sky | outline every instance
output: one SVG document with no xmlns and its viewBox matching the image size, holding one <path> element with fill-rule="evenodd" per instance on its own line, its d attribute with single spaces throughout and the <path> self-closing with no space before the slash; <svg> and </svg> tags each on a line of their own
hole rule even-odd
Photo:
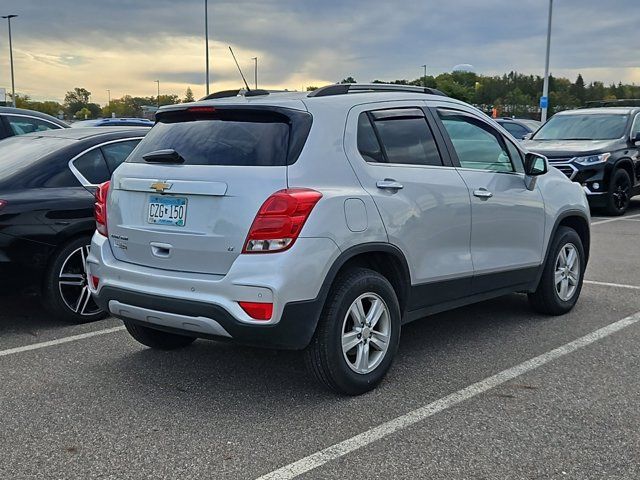
<svg viewBox="0 0 640 480">
<path fill-rule="evenodd" d="M 450 71 L 458 64 L 472 64 L 477 74 L 494 75 L 516 70 L 523 73 L 543 75 L 548 7 L 547 0 L 239 0 L 233 1 L 209 0 L 209 14 L 211 91 L 241 87 L 242 83 L 227 47 L 231 45 L 251 86 L 253 82 L 253 57 L 258 57 L 258 81 L 261 88 L 299 89 L 333 83 L 351 75 L 360 82 L 419 78 L 426 63 L 429 75 Z M 37 100 L 49 99 L 62 101 L 66 91 L 82 86 L 92 92 L 91 100 L 105 105 L 110 89 L 112 98 L 155 95 L 159 79 L 161 94 L 183 94 L 190 86 L 197 99 L 205 94 L 204 0 L 0 0 L 0 15 L 18 14 L 12 22 L 16 91 Z M 640 14 L 638 0 L 554 0 L 551 73 L 573 79 L 581 72 L 586 81 L 640 83 L 640 44 L 637 37 Z M 9 50 L 6 20 L 0 19 L 0 86 L 10 90 Z"/>
</svg>

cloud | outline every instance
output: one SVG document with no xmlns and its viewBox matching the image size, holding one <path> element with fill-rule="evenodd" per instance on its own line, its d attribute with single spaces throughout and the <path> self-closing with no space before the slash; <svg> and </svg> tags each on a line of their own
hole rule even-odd
<svg viewBox="0 0 640 480">
<path fill-rule="evenodd" d="M 472 63 L 479 73 L 499 74 L 513 70 L 540 75 L 543 69 L 546 36 L 547 2 L 540 0 L 465 0 L 412 2 L 385 0 L 318 1 L 300 0 L 209 1 L 212 79 L 214 90 L 238 87 L 242 84 L 226 46 L 232 45 L 246 76 L 252 78 L 252 57 L 259 57 L 259 79 L 262 87 L 295 89 L 337 81 L 351 74 L 358 80 L 416 78 L 421 75 L 421 65 L 426 63 L 431 74 L 449 71 L 455 64 Z M 2 12 L 20 14 L 13 22 L 17 90 L 38 98 L 63 98 L 66 91 L 80 85 L 93 92 L 93 100 L 104 103 L 109 88 L 114 98 L 126 93 L 134 95 L 154 95 L 156 78 L 160 80 L 162 92 L 182 94 L 189 85 L 197 97 L 204 94 L 204 16 L 202 0 L 120 0 L 98 1 L 56 0 L 2 0 Z M 637 0 L 565 0 L 555 3 L 551 65 L 554 74 L 573 77 L 582 72 L 587 81 L 640 81 L 637 49 L 634 41 L 638 21 Z M 9 86 L 6 29 L 0 22 L 0 86 Z"/>
</svg>

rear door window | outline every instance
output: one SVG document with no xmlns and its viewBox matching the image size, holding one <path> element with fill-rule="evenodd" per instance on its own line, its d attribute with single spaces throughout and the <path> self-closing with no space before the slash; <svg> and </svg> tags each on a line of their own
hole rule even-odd
<svg viewBox="0 0 640 480">
<path fill-rule="evenodd" d="M 432 133 L 422 111 L 418 109 L 396 109 L 394 110 L 369 112 L 362 113 L 359 118 L 358 131 L 358 148 L 364 159 L 369 162 L 380 162 L 397 164 L 443 166 L 441 157 Z"/>
<path fill-rule="evenodd" d="M 201 119 L 171 123 L 159 122 L 153 127 L 126 162 L 145 163 L 143 155 L 158 150 L 173 149 L 184 159 L 184 165 L 267 166 L 283 166 L 287 164 L 287 154 L 289 143 L 289 124 L 278 121 L 266 117 L 255 121 L 240 119 Z"/>
<path fill-rule="evenodd" d="M 138 144 L 140 140 L 132 140 L 128 141 L 125 141 L 108 144 L 101 147 L 104 157 L 110 172 L 112 173 L 119 165 L 125 161 L 125 160 Z"/>
<path fill-rule="evenodd" d="M 96 148 L 91 150 L 74 160 L 73 165 L 90 184 L 95 185 L 108 181 L 111 175 L 104 157 L 99 148 Z"/>
</svg>

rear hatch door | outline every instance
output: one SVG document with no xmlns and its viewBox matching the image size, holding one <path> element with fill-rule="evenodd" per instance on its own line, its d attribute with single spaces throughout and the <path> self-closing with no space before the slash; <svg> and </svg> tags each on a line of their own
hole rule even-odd
<svg viewBox="0 0 640 480">
<path fill-rule="evenodd" d="M 123 165 L 117 169 L 113 177 L 107 210 L 109 239 L 114 254 L 119 260 L 145 266 L 176 271 L 225 275 L 241 251 L 247 234 L 260 205 L 273 193 L 287 187 L 287 164 L 295 160 L 304 141 L 310 125 L 310 117 L 307 113 L 284 108 L 189 107 L 158 114 L 158 122 Z"/>
</svg>

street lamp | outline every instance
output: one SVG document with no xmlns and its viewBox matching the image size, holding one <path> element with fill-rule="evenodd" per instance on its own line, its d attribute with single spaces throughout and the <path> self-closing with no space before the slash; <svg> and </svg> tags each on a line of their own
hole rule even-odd
<svg viewBox="0 0 640 480">
<path fill-rule="evenodd" d="M 543 89 L 543 95 L 540 102 L 541 111 L 541 120 L 543 123 L 547 121 L 548 105 L 549 101 L 548 97 L 549 91 L 549 70 L 550 56 L 551 36 L 552 20 L 553 0 L 549 0 L 548 26 L 547 35 L 545 70 Z"/>
<path fill-rule="evenodd" d="M 111 101 L 110 90 L 111 89 L 107 89 L 108 95 L 108 106 L 110 106 Z"/>
<path fill-rule="evenodd" d="M 208 24 L 208 0 L 205 0 L 205 39 L 206 61 L 206 95 L 208 96 L 210 93 L 210 81 L 209 77 L 210 73 L 209 62 L 209 47 Z"/>
<path fill-rule="evenodd" d="M 12 90 L 12 97 L 13 107 L 16 108 L 15 82 L 14 73 L 14 68 L 12 48 L 11 20 L 19 15 L 8 15 L 6 16 L 2 16 L 3 19 L 7 19 L 8 23 L 8 34 L 9 40 L 10 60 L 11 76 Z"/>
<path fill-rule="evenodd" d="M 254 80 L 255 88 L 257 91 L 258 87 L 258 57 L 252 57 L 252 60 L 254 60 Z"/>
<path fill-rule="evenodd" d="M 160 84 L 159 80 L 155 80 L 155 81 L 157 84 L 157 106 L 159 109 L 160 105 Z"/>
<path fill-rule="evenodd" d="M 423 84 L 424 87 L 427 87 L 427 66 L 426 64 L 421 66 L 424 69 Z"/>
</svg>

